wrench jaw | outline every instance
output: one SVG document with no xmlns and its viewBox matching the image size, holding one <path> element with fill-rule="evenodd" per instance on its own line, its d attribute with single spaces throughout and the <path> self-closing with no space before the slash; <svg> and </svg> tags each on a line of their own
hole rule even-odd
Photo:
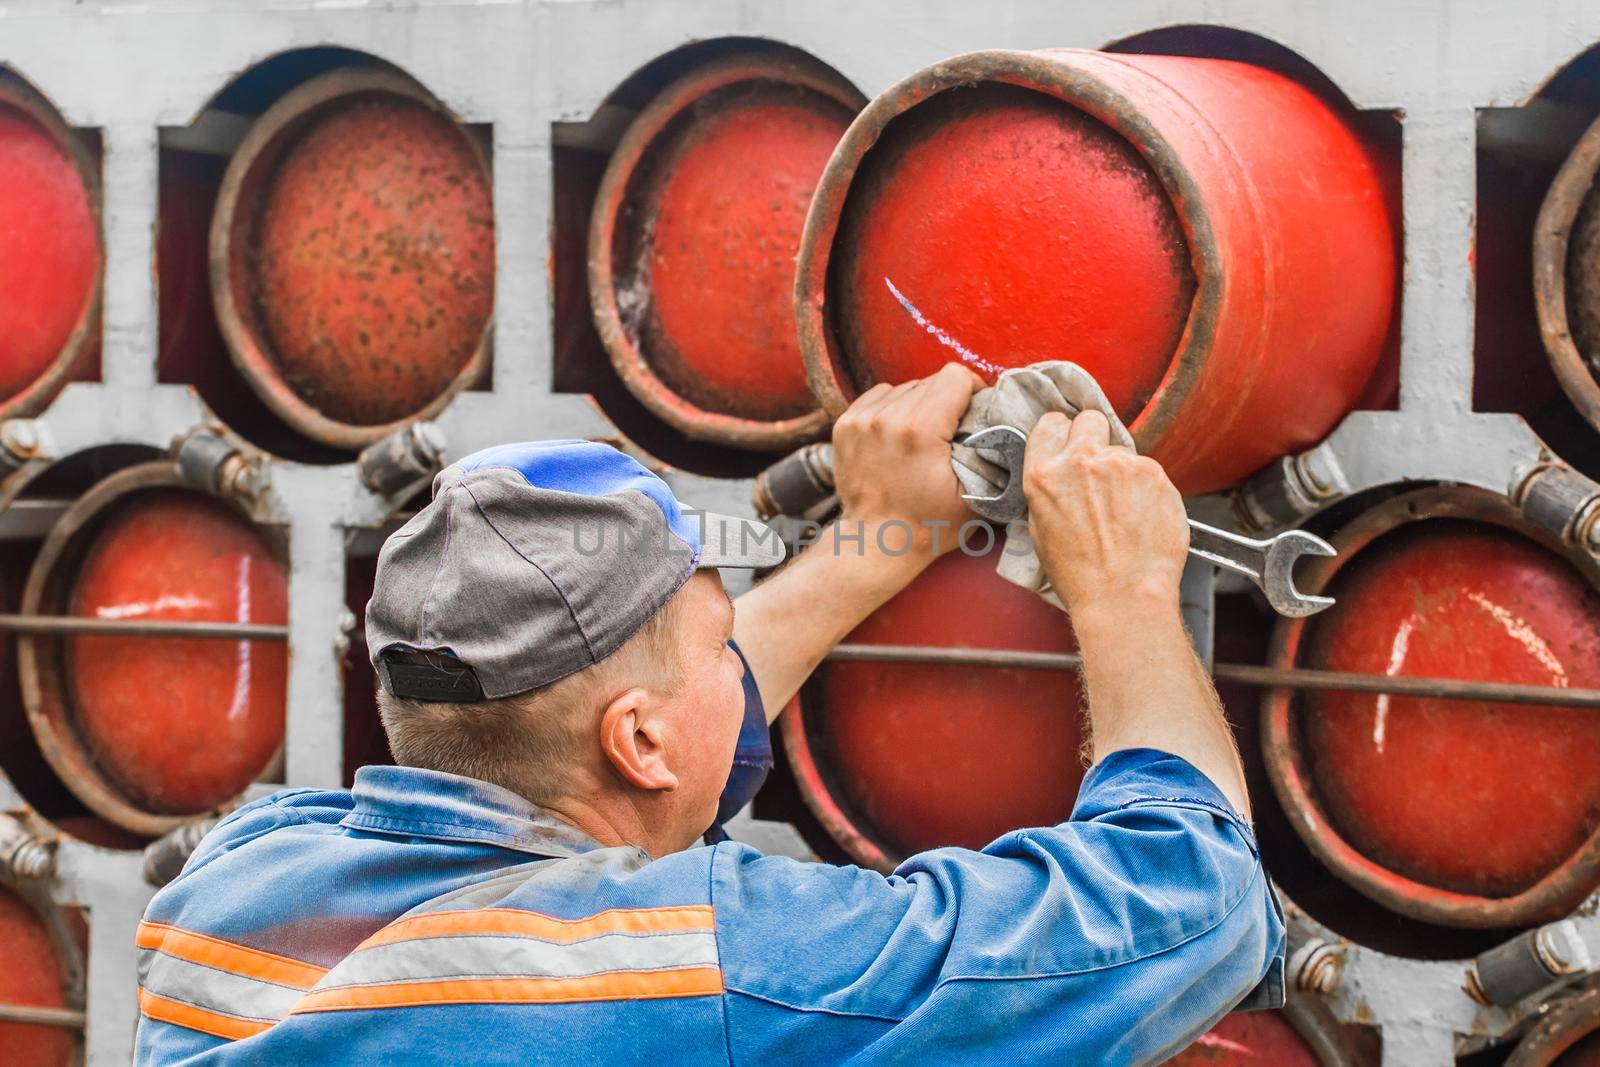
<svg viewBox="0 0 1600 1067">
<path fill-rule="evenodd" d="M 1301 618 L 1319 613 L 1335 603 L 1334 599 L 1326 596 L 1303 594 L 1295 588 L 1292 571 L 1300 557 L 1308 555 L 1330 557 L 1337 555 L 1336 550 L 1325 540 L 1300 530 L 1293 530 L 1280 535 L 1269 543 L 1264 562 L 1261 586 L 1269 603 L 1278 614 L 1291 618 Z"/>
<path fill-rule="evenodd" d="M 1018 429 L 1009 425 L 999 424 L 969 435 L 961 442 L 980 453 L 984 459 L 1006 470 L 1007 482 L 1001 492 L 992 496 L 977 494 L 962 494 L 962 498 L 979 515 L 996 522 L 1010 522 L 1021 517 L 1027 510 L 1022 478 L 1027 437 Z"/>
</svg>

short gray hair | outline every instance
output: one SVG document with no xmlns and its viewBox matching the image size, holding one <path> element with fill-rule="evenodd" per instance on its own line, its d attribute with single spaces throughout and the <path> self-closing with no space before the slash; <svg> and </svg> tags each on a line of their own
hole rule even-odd
<svg viewBox="0 0 1600 1067">
<path fill-rule="evenodd" d="M 679 637 L 680 600 L 676 595 L 622 646 L 599 662 L 538 689 L 473 704 L 425 702 L 396 697 L 378 686 L 377 703 L 392 754 L 399 765 L 447 772 L 497 784 L 539 805 L 557 799 L 570 788 L 572 766 L 585 756 L 585 744 L 593 742 L 597 717 L 609 701 L 634 685 L 674 694 L 684 679 Z"/>
</svg>

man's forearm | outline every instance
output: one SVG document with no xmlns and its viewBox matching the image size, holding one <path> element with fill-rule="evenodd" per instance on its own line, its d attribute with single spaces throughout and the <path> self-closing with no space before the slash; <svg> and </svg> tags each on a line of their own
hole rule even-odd
<svg viewBox="0 0 1600 1067">
<path fill-rule="evenodd" d="M 1165 592 L 1124 596 L 1077 608 L 1072 621 L 1084 663 L 1084 677 L 1096 761 L 1117 750 L 1144 747 L 1162 750 L 1184 758 L 1202 772 L 1224 793 L 1243 817 L 1251 816 L 1239 757 L 1212 682 L 1196 656 L 1175 600 Z"/>
<path fill-rule="evenodd" d="M 775 718 L 830 649 L 858 624 L 901 589 L 928 564 L 925 558 L 912 555 L 894 555 L 878 550 L 874 530 L 864 529 L 864 544 L 853 540 L 860 524 L 845 530 L 846 538 L 835 540 L 836 525 L 823 530 L 817 542 L 777 573 L 737 599 L 734 636 L 754 675 L 770 722 Z"/>
</svg>

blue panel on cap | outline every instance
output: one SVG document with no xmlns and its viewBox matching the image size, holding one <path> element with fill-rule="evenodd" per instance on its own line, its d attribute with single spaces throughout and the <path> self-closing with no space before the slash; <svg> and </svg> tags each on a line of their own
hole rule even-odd
<svg viewBox="0 0 1600 1067">
<path fill-rule="evenodd" d="M 634 490 L 643 493 L 659 507 L 672 533 L 691 547 L 697 563 L 702 554 L 701 523 L 687 515 L 665 482 L 627 455 L 609 445 L 583 440 L 555 440 L 505 444 L 483 449 L 452 465 L 467 473 L 493 468 L 516 469 L 533 488 L 595 496 L 608 495 Z"/>
</svg>

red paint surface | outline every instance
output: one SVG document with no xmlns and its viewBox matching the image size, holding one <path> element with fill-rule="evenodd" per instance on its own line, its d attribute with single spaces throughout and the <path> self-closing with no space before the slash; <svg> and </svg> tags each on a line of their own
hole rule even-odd
<svg viewBox="0 0 1600 1067">
<path fill-rule="evenodd" d="M 62 986 L 64 977 L 48 932 L 33 910 L 15 894 L 0 888 L 0 996 L 0 1005 L 65 1008 Z M 73 1064 L 74 1040 L 71 1031 L 56 1027 L 0 1022 L 0 1058 L 6 1063 L 39 1067 Z"/>
<path fill-rule="evenodd" d="M 1313 788 L 1338 833 L 1369 859 L 1418 882 L 1463 893 L 1505 897 L 1528 887 L 1580 848 L 1600 823 L 1600 720 L 1591 711 L 1348 693 L 1308 693 L 1298 722 Z M 1600 596 L 1569 563 L 1508 530 L 1454 520 L 1434 520 L 1409 524 L 1370 545 L 1340 571 L 1332 590 L 1339 602 L 1311 624 L 1304 664 L 1318 669 L 1580 687 L 1600 686 Z"/>
<path fill-rule="evenodd" d="M 416 412 L 444 392 L 476 351 L 493 308 L 494 228 L 488 176 L 463 131 L 430 108 L 394 97 L 369 97 L 322 112 L 285 155 L 261 200 L 256 300 L 279 371 L 293 392 L 332 419 L 359 425 L 383 424 Z"/>
<path fill-rule="evenodd" d="M 835 783 L 842 806 L 857 815 L 869 836 L 904 854 L 946 844 L 980 848 L 1010 829 L 1056 823 L 1068 816 L 1082 778 L 1079 691 L 1074 673 L 881 663 L 834 663 L 821 673 L 820 706 L 807 708 L 807 728 L 826 781 Z M 1032 594 L 995 576 L 993 557 L 971 558 L 958 552 L 941 559 L 846 638 L 850 642 L 1069 652 L 1075 650 L 1064 615 Z"/>
<path fill-rule="evenodd" d="M 68 644 L 68 678 L 80 730 L 99 765 L 133 802 L 155 813 L 200 812 L 238 795 L 267 764 L 283 738 L 287 655 L 284 643 L 167 638 L 75 637 Z M 286 623 L 285 570 L 252 526 L 221 503 L 196 493 L 162 489 L 133 496 L 104 526 L 87 552 L 71 596 L 72 614 L 105 618 Z"/>
<path fill-rule="evenodd" d="M 1169 366 L 1187 317 L 1195 283 L 1180 222 L 1160 182 L 1129 142 L 1101 123 L 1055 97 L 1011 86 L 990 86 L 946 93 L 908 115 L 904 134 L 891 131 L 864 187 L 853 191 L 843 241 L 855 243 L 839 315 L 850 328 L 847 348 L 865 362 L 864 383 L 921 378 L 957 356 L 909 315 L 885 284 L 887 278 L 928 320 L 996 367 L 1022 366 L 1045 359 L 1070 358 L 1093 372 L 1120 414 L 1129 419 L 1143 407 Z M 997 372 L 977 366 L 992 381 Z"/>
<path fill-rule="evenodd" d="M 1246 64 L 1218 60 L 1063 51 L 1031 54 L 1025 64 L 1058 64 L 1064 78 L 1094 82 L 1129 102 L 1126 124 L 1146 125 L 1164 141 L 1194 193 L 1168 193 L 1116 132 L 1051 94 L 991 82 L 904 101 L 909 104 L 859 162 L 824 266 L 801 264 L 806 286 L 827 275 L 825 315 L 855 387 L 921 375 L 960 356 L 917 325 L 886 289 L 887 276 L 924 316 L 987 363 L 1005 367 L 1050 358 L 1074 359 L 1095 374 L 1146 449 L 1188 494 L 1225 489 L 1280 456 L 1319 442 L 1345 416 L 1373 376 L 1391 321 L 1396 279 L 1395 229 L 1379 160 L 1348 119 L 1295 81 Z M 1185 380 L 1168 376 L 1187 316 L 1195 346 Z M 1210 227 L 1210 249 L 1194 240 L 1197 220 Z M 1203 299 L 1214 300 L 1212 315 L 1199 317 Z M 1198 279 L 1193 302 L 1185 269 Z"/>
<path fill-rule="evenodd" d="M 1186 1050 L 1166 1063 L 1171 1067 L 1243 1067 L 1248 1064 L 1263 1067 L 1320 1067 L 1318 1059 L 1284 1016 L 1275 1012 L 1230 1013 Z"/>
<path fill-rule="evenodd" d="M 672 389 L 708 410 L 756 419 L 790 418 L 814 409 L 796 336 L 793 305 L 795 259 L 810 199 L 829 156 L 852 117 L 848 109 L 809 90 L 757 82 L 703 100 L 669 130 L 653 168 L 662 175 L 632 212 L 649 223 L 642 267 L 624 285 L 647 285 L 650 315 L 642 347 L 654 370 Z"/>
<path fill-rule="evenodd" d="M 49 367 L 69 338 L 92 295 L 99 245 L 87 192 L 73 160 L 34 120 L 18 111 L 0 105 L 0 295 L 0 400 L 8 399 L 25 389 Z"/>
</svg>

